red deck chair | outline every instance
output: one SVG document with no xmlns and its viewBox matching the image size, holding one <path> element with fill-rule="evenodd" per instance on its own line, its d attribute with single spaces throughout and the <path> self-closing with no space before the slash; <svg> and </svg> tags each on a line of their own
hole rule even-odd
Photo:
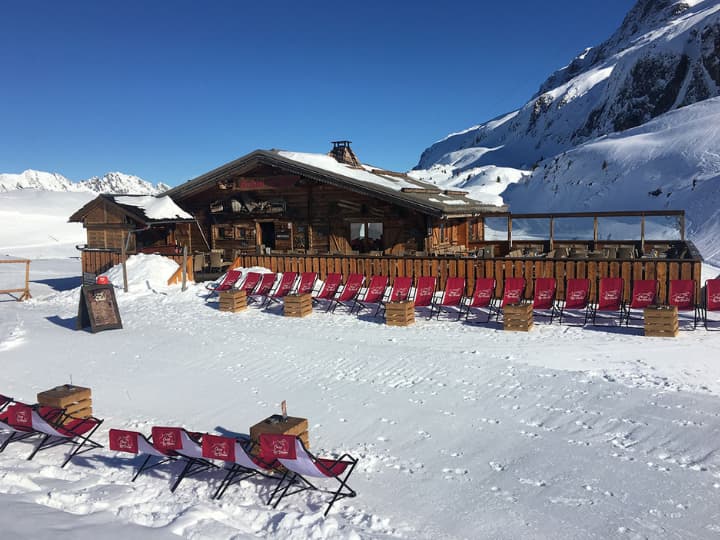
<svg viewBox="0 0 720 540">
<path fill-rule="evenodd" d="M 215 294 L 232 289 L 241 277 L 241 270 L 232 269 L 227 271 L 218 281 L 207 284 L 206 288 L 209 292 L 205 299 L 206 301 Z"/>
<path fill-rule="evenodd" d="M 264 304 L 265 309 L 270 308 L 272 304 L 276 303 L 278 304 L 282 304 L 284 297 L 290 294 L 297 279 L 297 272 L 285 272 L 281 274 L 279 283 L 273 292 L 267 295 Z"/>
<path fill-rule="evenodd" d="M 297 288 L 296 294 L 311 294 L 314 290 L 317 279 L 317 272 L 301 272 Z"/>
<path fill-rule="evenodd" d="M 350 274 L 343 288 L 331 301 L 327 309 L 328 312 L 332 311 L 334 313 L 338 305 L 341 305 L 347 309 L 352 310 L 355 300 L 363 285 L 364 281 L 364 276 L 361 274 Z"/>
<path fill-rule="evenodd" d="M 566 280 L 565 293 L 565 300 L 561 307 L 559 321 L 561 325 L 565 311 L 584 311 L 584 319 L 583 324 L 577 326 L 584 326 L 587 322 L 589 315 L 589 302 L 590 280 L 583 278 L 571 278 Z"/>
<path fill-rule="evenodd" d="M 160 427 L 154 426 L 152 430 L 152 443 L 154 448 L 166 456 L 184 460 L 186 463 L 184 468 L 170 489 L 173 493 L 184 478 L 210 469 L 219 468 L 215 464 L 206 460 L 202 455 L 202 434 L 187 431 L 178 427 Z"/>
<path fill-rule="evenodd" d="M 259 475 L 270 479 L 269 473 L 275 471 L 262 460 L 250 454 L 242 444 L 236 439 L 217 435 L 205 434 L 202 438 L 202 454 L 204 458 L 223 461 L 228 465 L 226 475 L 211 498 L 220 499 L 224 494 L 228 487 L 252 476 Z"/>
<path fill-rule="evenodd" d="M 674 280 L 670 279 L 669 285 L 668 304 L 677 307 L 679 313 L 693 311 L 693 325 L 692 329 L 695 330 L 699 316 L 699 309 L 695 297 L 695 280 L 681 280 L 683 279 Z"/>
<path fill-rule="evenodd" d="M 356 297 L 351 313 L 355 310 L 358 315 L 362 309 L 371 309 L 371 306 L 379 306 L 375 310 L 376 314 L 380 304 L 385 295 L 385 292 L 389 281 L 387 276 L 371 276 L 370 281 L 362 299 Z"/>
<path fill-rule="evenodd" d="M 7 406 L 14 402 L 13 398 L 0 394 L 0 412 L 4 410 Z"/>
<path fill-rule="evenodd" d="M 31 461 L 37 452 L 65 444 L 73 445 L 73 448 L 61 466 L 62 469 L 75 456 L 103 446 L 103 445 L 91 439 L 94 433 L 102 423 L 102 419 L 91 416 L 87 418 L 75 418 L 65 415 L 61 417 L 54 423 L 43 417 L 40 411 L 35 409 L 28 405 L 17 403 L 8 409 L 9 415 L 9 424 L 13 427 L 22 427 L 32 430 L 41 436 L 40 440 L 27 459 Z"/>
<path fill-rule="evenodd" d="M 551 325 L 555 316 L 559 313 L 555 305 L 555 301 L 557 286 L 557 282 L 556 278 L 545 278 L 541 277 L 535 279 L 533 298 L 533 313 L 538 316 L 551 318 L 549 322 Z"/>
<path fill-rule="evenodd" d="M 247 304 L 258 303 L 262 306 L 266 300 L 267 297 L 272 289 L 277 277 L 275 273 L 263 273 L 258 284 L 253 292 L 248 294 L 247 299 Z"/>
<path fill-rule="evenodd" d="M 473 294 L 466 300 L 464 308 L 465 310 L 465 319 L 468 320 L 473 309 L 480 310 L 487 309 L 487 319 L 481 322 L 485 323 L 489 322 L 494 308 L 496 281 L 494 278 L 477 278 L 474 285 Z"/>
<path fill-rule="evenodd" d="M 709 325 L 708 312 L 716 312 L 720 311 L 720 279 L 707 279 L 705 286 L 705 300 L 703 306 L 703 319 L 706 330 L 710 330 Z M 719 328 L 715 328 L 716 331 Z"/>
<path fill-rule="evenodd" d="M 43 434 L 32 426 L 32 417 L 29 411 L 32 407 L 26 404 L 13 400 L 5 404 L 8 408 L 0 413 L 0 430 L 10 434 L 0 445 L 0 454 L 12 442 L 24 440 L 34 436 L 40 436 Z M 64 416 L 64 409 L 49 407 L 37 407 L 36 410 L 40 417 L 51 423 L 59 421 Z"/>
<path fill-rule="evenodd" d="M 145 459 L 134 475 L 131 481 L 134 482 L 143 471 L 150 469 L 168 462 L 174 461 L 178 458 L 173 455 L 169 455 L 160 451 L 154 447 L 151 441 L 141 433 L 134 431 L 115 429 L 110 429 L 109 436 L 109 446 L 110 450 L 121 452 L 126 452 L 138 455 L 146 455 Z M 154 463 L 150 463 L 153 457 L 160 458 Z"/>
<path fill-rule="evenodd" d="M 322 301 L 332 302 L 335 295 L 342 282 L 342 275 L 339 273 L 328 273 L 320 291 L 312 298 L 314 306 Z"/>
<path fill-rule="evenodd" d="M 412 287 L 412 277 L 396 277 L 393 282 L 390 292 L 387 298 L 380 302 L 375 314 L 376 317 L 382 315 L 385 311 L 387 302 L 396 302 L 407 301 Z"/>
<path fill-rule="evenodd" d="M 287 435 L 261 434 L 260 438 L 261 456 L 266 462 L 271 463 L 277 462 L 285 468 L 285 472 L 277 487 L 271 497 L 269 503 L 275 500 L 273 507 L 277 507 L 281 500 L 286 496 L 307 490 L 311 490 L 331 494 L 332 498 L 324 514 L 326 516 L 336 501 L 343 498 L 356 497 L 356 492 L 348 486 L 347 482 L 358 461 L 347 453 L 336 459 L 324 459 L 313 456 L 304 446 L 302 442 L 298 437 Z M 337 489 L 321 489 L 309 481 L 308 477 L 334 480 L 338 485 Z M 289 491 L 292 486 L 293 490 Z"/>
<path fill-rule="evenodd" d="M 420 308 L 424 309 L 429 307 L 432 312 L 432 304 L 435 292 L 437 279 L 435 276 L 422 276 L 417 278 L 416 288 L 414 298 L 414 305 L 415 309 Z"/>
<path fill-rule="evenodd" d="M 504 280 L 503 295 L 500 305 L 496 311 L 496 320 L 498 320 L 501 312 L 505 305 L 512 304 L 517 304 L 522 302 L 525 288 L 525 278 L 519 277 L 507 278 Z"/>
<path fill-rule="evenodd" d="M 600 277 L 598 285 L 598 299 L 596 305 L 592 307 L 592 324 L 596 325 L 597 312 L 617 313 L 619 318 L 619 324 L 621 324 L 625 314 L 623 298 L 624 282 L 622 278 L 616 277 Z"/>
<path fill-rule="evenodd" d="M 432 318 L 433 312 L 437 310 L 436 319 L 438 319 L 442 311 L 450 315 L 457 312 L 457 320 L 459 320 L 462 313 L 462 300 L 465 294 L 465 279 L 460 277 L 449 277 L 446 282 L 445 291 L 440 299 L 432 304 L 429 318 Z"/>
<path fill-rule="evenodd" d="M 626 326 L 629 326 L 630 321 L 633 310 L 640 311 L 647 307 L 656 303 L 657 297 L 658 282 L 655 280 L 633 280 L 631 285 L 632 289 L 630 301 L 626 308 L 625 319 L 626 317 Z"/>
<path fill-rule="evenodd" d="M 257 272 L 248 272 L 245 277 L 238 289 L 244 291 L 248 297 L 252 293 L 260 281 L 262 275 Z"/>
</svg>

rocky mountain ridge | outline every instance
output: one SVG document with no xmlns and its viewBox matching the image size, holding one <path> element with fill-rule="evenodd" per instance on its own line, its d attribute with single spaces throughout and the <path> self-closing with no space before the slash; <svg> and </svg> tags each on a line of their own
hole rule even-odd
<svg viewBox="0 0 720 540">
<path fill-rule="evenodd" d="M 90 192 L 124 194 L 141 194 L 156 195 L 168 190 L 169 186 L 162 183 L 155 185 L 136 176 L 118 172 L 110 172 L 100 177 L 96 176 L 78 182 L 74 182 L 57 173 L 29 170 L 18 174 L 8 173 L 0 173 L 0 192 L 21 189 L 31 189 L 53 191 Z"/>
<path fill-rule="evenodd" d="M 456 176 L 474 168 L 487 165 L 528 169 L 539 161 L 600 136 L 638 126 L 669 111 L 720 95 L 720 0 L 639 0 L 616 32 L 603 44 L 586 50 L 566 66 L 550 75 L 533 98 L 519 110 L 445 138 L 424 151 L 416 168 L 446 179 L 447 175 L 430 170 L 436 166 L 451 166 Z"/>
</svg>

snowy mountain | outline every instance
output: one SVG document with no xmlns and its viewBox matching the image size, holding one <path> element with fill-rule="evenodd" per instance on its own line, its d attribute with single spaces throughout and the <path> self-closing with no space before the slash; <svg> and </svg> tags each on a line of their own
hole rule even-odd
<svg viewBox="0 0 720 540">
<path fill-rule="evenodd" d="M 720 112 L 720 78 L 720 0 L 639 0 L 613 35 L 601 45 L 586 50 L 568 65 L 549 76 L 532 99 L 518 110 L 449 136 L 426 149 L 412 175 L 449 187 L 460 187 L 483 201 L 509 204 L 512 211 L 630 210 L 652 208 L 687 209 L 690 233 L 708 258 L 720 257 L 713 236 L 720 231 L 720 217 L 708 205 L 718 191 L 720 176 L 720 141 L 717 137 L 717 122 Z M 508 187 L 522 179 L 522 187 Z"/>
<path fill-rule="evenodd" d="M 159 182 L 156 186 L 138 177 L 118 172 L 110 172 L 101 177 L 94 177 L 78 182 L 74 182 L 57 173 L 53 173 L 31 170 L 27 170 L 19 174 L 0 174 L 0 192 L 21 189 L 34 189 L 50 191 L 87 191 L 101 193 L 132 194 L 159 194 L 170 188 L 165 184 Z"/>
</svg>

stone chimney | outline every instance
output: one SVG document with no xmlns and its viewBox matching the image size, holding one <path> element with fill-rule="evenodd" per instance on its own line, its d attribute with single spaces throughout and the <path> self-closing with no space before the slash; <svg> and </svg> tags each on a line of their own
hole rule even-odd
<svg viewBox="0 0 720 540">
<path fill-rule="evenodd" d="M 353 167 L 360 168 L 361 164 L 360 163 L 350 146 L 351 142 L 351 141 L 343 140 L 339 141 L 332 141 L 333 146 L 332 150 L 327 155 L 334 157 L 339 162 Z"/>
</svg>

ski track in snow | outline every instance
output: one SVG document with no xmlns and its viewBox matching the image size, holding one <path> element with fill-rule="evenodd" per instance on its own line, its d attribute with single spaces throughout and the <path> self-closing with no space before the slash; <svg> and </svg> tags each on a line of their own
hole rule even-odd
<svg viewBox="0 0 720 540">
<path fill-rule="evenodd" d="M 209 500 L 222 475 L 208 472 L 185 480 L 174 494 L 169 493 L 172 467 L 156 469 L 130 483 L 136 460 L 101 449 L 77 459 L 65 469 L 58 468 L 60 448 L 40 453 L 32 462 L 24 461 L 31 447 L 25 443 L 10 444 L 0 459 L 0 494 L 75 515 L 92 515 L 190 538 L 240 538 L 266 536 L 277 538 L 705 538 L 718 533 L 720 522 L 716 509 L 720 500 L 720 420 L 718 371 L 706 370 L 703 359 L 717 358 L 717 336 L 705 331 L 684 332 L 675 340 L 645 338 L 636 330 L 576 328 L 538 324 L 531 333 L 503 333 L 495 323 L 480 325 L 420 319 L 410 328 L 387 327 L 371 317 L 316 312 L 308 319 L 285 319 L 276 310 L 220 313 L 216 301 L 203 302 L 201 285 L 182 293 L 175 287 L 155 293 L 142 287 L 117 295 L 125 329 L 92 335 L 48 322 L 48 316 L 70 321 L 77 310 L 78 290 L 60 292 L 9 307 L 0 314 L 6 392 L 29 401 L 39 391 L 68 379 L 93 387 L 95 413 L 107 419 L 98 438 L 105 442 L 109 427 L 135 429 L 148 434 L 152 425 L 179 423 L 193 430 L 245 433 L 249 425 L 279 410 L 279 401 L 288 399 L 290 413 L 309 417 L 311 448 L 321 455 L 349 452 L 361 459 L 351 482 L 359 497 L 341 501 L 324 520 L 325 496 L 305 493 L 289 497 L 275 510 L 266 506 L 267 485 L 251 479 L 229 489 L 221 501 Z"/>
</svg>

